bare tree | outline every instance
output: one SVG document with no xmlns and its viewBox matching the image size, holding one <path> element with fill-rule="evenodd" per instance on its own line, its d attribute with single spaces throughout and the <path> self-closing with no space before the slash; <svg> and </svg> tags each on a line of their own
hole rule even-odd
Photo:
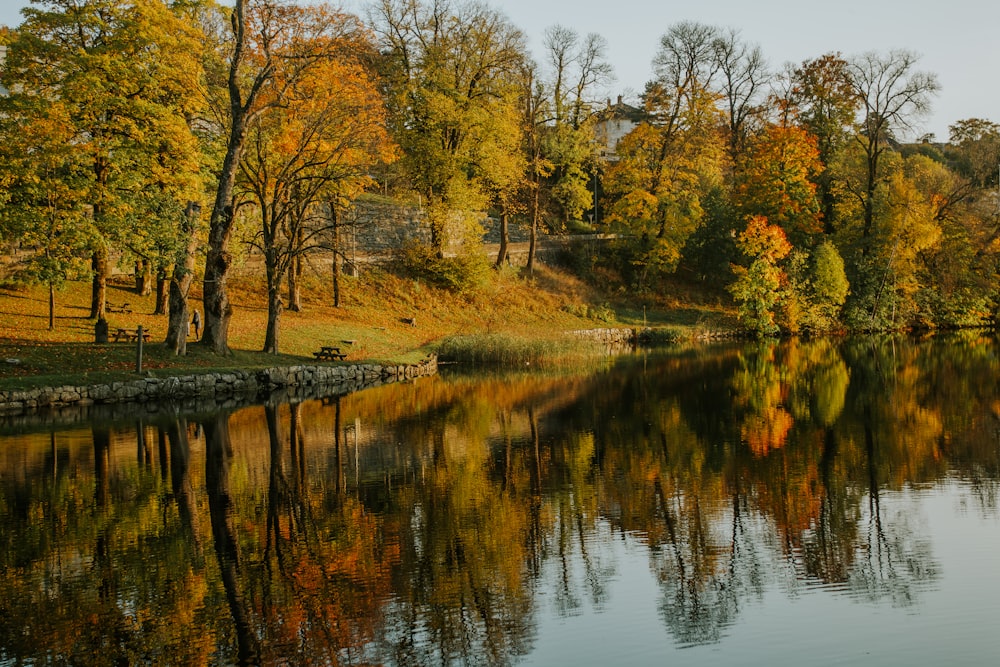
<svg viewBox="0 0 1000 667">
<path fill-rule="evenodd" d="M 682 22 L 672 26 L 660 41 L 660 46 L 653 60 L 655 79 L 647 88 L 647 98 L 652 94 L 660 99 L 660 103 L 656 104 L 658 120 L 668 134 L 672 134 L 686 118 L 689 122 L 700 116 L 701 110 L 707 108 L 702 102 L 710 90 L 718 70 L 715 48 L 720 32 L 717 27 L 691 22 Z"/>
<path fill-rule="evenodd" d="M 919 57 L 910 51 L 894 50 L 884 55 L 874 52 L 868 52 L 851 60 L 848 65 L 851 81 L 861 108 L 861 116 L 856 138 L 864 153 L 866 165 L 866 178 L 862 189 L 855 193 L 864 210 L 863 237 L 868 238 L 873 232 L 876 190 L 880 177 L 879 168 L 881 157 L 890 147 L 890 141 L 899 133 L 913 130 L 913 121 L 929 111 L 931 98 L 940 88 L 935 74 L 914 70 Z"/>
<path fill-rule="evenodd" d="M 590 111 L 593 101 L 586 99 L 600 87 L 610 83 L 614 78 L 614 71 L 612 65 L 607 60 L 607 40 L 602 36 L 595 33 L 589 33 L 584 39 L 577 58 L 577 74 L 573 91 L 573 104 L 570 122 L 574 129 L 578 129 L 590 115 Z"/>
<path fill-rule="evenodd" d="M 564 119 L 567 100 L 565 91 L 569 68 L 575 59 L 574 48 L 579 38 L 575 31 L 560 25 L 555 25 L 547 28 L 544 35 L 543 44 L 552 76 L 552 109 L 556 123 L 561 123 Z"/>
<path fill-rule="evenodd" d="M 754 121 L 759 119 L 763 108 L 762 95 L 770 78 L 767 63 L 759 46 L 748 44 L 741 39 L 739 30 L 727 30 L 715 40 L 715 55 L 719 71 L 721 92 L 728 122 L 730 158 L 734 167 L 738 164 L 738 158 L 745 146 L 747 137 L 752 133 Z"/>
</svg>

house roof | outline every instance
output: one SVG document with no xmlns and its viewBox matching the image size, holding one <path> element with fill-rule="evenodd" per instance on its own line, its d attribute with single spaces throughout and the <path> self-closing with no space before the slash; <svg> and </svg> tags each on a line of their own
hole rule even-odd
<svg viewBox="0 0 1000 667">
<path fill-rule="evenodd" d="M 619 95 L 615 104 L 611 104 L 610 98 L 608 101 L 607 107 L 597 112 L 598 122 L 602 122 L 614 120 L 627 120 L 637 124 L 649 118 L 648 114 L 642 109 L 623 102 L 621 94 Z"/>
</svg>

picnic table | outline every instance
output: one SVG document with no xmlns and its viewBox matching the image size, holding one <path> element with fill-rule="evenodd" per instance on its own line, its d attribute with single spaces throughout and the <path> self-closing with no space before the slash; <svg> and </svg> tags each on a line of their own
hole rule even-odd
<svg viewBox="0 0 1000 667">
<path fill-rule="evenodd" d="M 117 328 L 117 329 L 113 337 L 115 342 L 132 342 L 137 340 L 138 336 L 138 331 L 124 328 Z M 143 329 L 142 336 L 144 342 L 148 342 L 151 337 L 151 333 Z"/>
<path fill-rule="evenodd" d="M 131 314 L 132 310 L 129 303 L 126 302 L 119 305 L 108 303 L 106 306 L 106 310 L 111 313 L 120 313 Z"/>
<path fill-rule="evenodd" d="M 346 353 L 341 353 L 339 347 L 329 346 L 321 346 L 319 351 L 313 353 L 317 360 L 324 361 L 337 361 L 345 359 L 347 355 Z"/>
</svg>

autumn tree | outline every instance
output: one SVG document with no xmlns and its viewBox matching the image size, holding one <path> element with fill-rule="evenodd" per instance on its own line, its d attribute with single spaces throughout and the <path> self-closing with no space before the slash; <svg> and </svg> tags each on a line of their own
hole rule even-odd
<svg viewBox="0 0 1000 667">
<path fill-rule="evenodd" d="M 953 150 L 948 154 L 954 158 L 956 170 L 971 181 L 974 186 L 980 188 L 997 188 L 1000 171 L 1000 124 L 984 119 L 972 118 L 958 121 L 949 127 L 949 142 Z"/>
<path fill-rule="evenodd" d="M 90 222 L 84 205 L 87 182 L 72 143 L 73 136 L 66 108 L 57 100 L 50 103 L 44 115 L 39 114 L 33 100 L 17 94 L 0 96 L 0 157 L 3 165 L 0 180 L 6 200 L 0 203 L 0 238 L 20 246 L 24 250 L 21 270 L 13 275 L 16 280 L 47 285 L 49 293 L 49 330 L 55 327 L 55 292 L 70 275 L 83 269 L 82 260 L 90 243 Z"/>
<path fill-rule="evenodd" d="M 949 200 L 953 204 L 945 208 L 950 224 L 945 226 L 945 236 L 942 252 L 931 260 L 940 267 L 936 274 L 944 278 L 966 280 L 970 278 L 983 279 L 992 274 L 997 251 L 996 242 L 1000 237 L 1000 213 L 997 208 L 996 196 L 1000 161 L 1000 125 L 989 120 L 973 118 L 960 121 L 950 126 L 950 141 L 945 153 L 948 163 L 967 185 L 960 190 L 953 188 Z M 956 270 L 950 270 L 945 266 L 952 266 Z"/>
<path fill-rule="evenodd" d="M 230 13 L 228 35 L 217 34 L 215 53 L 207 61 L 214 124 L 224 138 L 217 184 L 209 220 L 208 247 L 203 285 L 205 319 L 202 343 L 218 354 L 228 354 L 228 332 L 233 309 L 228 294 L 228 281 L 232 260 L 230 249 L 235 210 L 234 194 L 236 181 L 249 131 L 261 116 L 272 113 L 286 105 L 300 82 L 335 57 L 340 44 L 334 37 L 341 28 L 340 15 L 333 12 L 306 12 L 282 0 L 236 0 Z"/>
<path fill-rule="evenodd" d="M 900 173 L 903 167 L 903 157 L 897 148 L 900 133 L 913 132 L 913 122 L 928 109 L 931 96 L 938 90 L 937 80 L 933 75 L 915 70 L 916 56 L 906 51 L 893 51 L 885 55 L 867 53 L 848 62 L 848 71 L 852 88 L 860 107 L 853 139 L 842 148 L 832 168 L 848 196 L 841 204 L 842 215 L 838 232 L 838 245 L 846 262 L 851 284 L 851 298 L 845 310 L 845 317 L 850 326 L 867 329 L 897 326 L 913 310 L 892 298 L 905 295 L 895 289 L 893 266 L 899 261 L 895 253 L 906 250 L 906 240 L 893 230 L 900 219 L 923 220 L 925 213 L 902 209 L 915 201 Z"/>
<path fill-rule="evenodd" d="M 750 140 L 742 157 L 734 194 L 739 210 L 746 216 L 763 215 L 772 223 L 782 227 L 796 246 L 805 247 L 812 245 L 811 239 L 822 230 L 815 183 L 816 177 L 823 169 L 814 137 L 800 128 L 771 125 Z"/>
<path fill-rule="evenodd" d="M 729 288 L 738 304 L 740 321 L 752 331 L 759 335 L 769 335 L 779 331 L 775 319 L 775 308 L 780 299 L 786 275 L 778 263 L 786 257 L 792 248 L 781 228 L 770 224 L 762 215 L 749 218 L 746 229 L 739 236 L 738 247 L 749 261 L 749 266 L 734 265 L 733 269 L 737 279 Z"/>
<path fill-rule="evenodd" d="M 810 266 L 809 295 L 811 308 L 808 314 L 808 323 L 814 330 L 827 331 L 838 328 L 840 311 L 848 296 L 850 289 L 843 260 L 834 243 L 827 240 L 816 246 L 812 253 Z"/>
<path fill-rule="evenodd" d="M 863 152 L 865 169 L 862 186 L 851 191 L 863 207 L 863 237 L 868 238 L 874 231 L 877 187 L 885 176 L 880 170 L 882 156 L 891 148 L 890 141 L 897 138 L 899 134 L 913 129 L 912 122 L 929 110 L 931 98 L 939 89 L 937 78 L 933 74 L 915 70 L 918 56 L 910 52 L 897 50 L 884 55 L 873 52 L 866 53 L 848 62 L 851 85 L 862 112 L 855 138 Z"/>
<path fill-rule="evenodd" d="M 290 24 L 325 26 L 309 40 L 299 39 L 295 49 L 304 54 L 322 54 L 307 71 L 299 71 L 296 57 L 276 60 L 272 77 L 261 89 L 260 102 L 273 110 L 256 116 L 248 129 L 248 142 L 240 163 L 240 177 L 236 189 L 241 201 L 248 201 L 261 222 L 253 242 L 264 258 L 267 287 L 268 319 L 263 351 L 277 353 L 280 318 L 283 308 L 281 292 L 285 276 L 303 255 L 324 246 L 333 250 L 338 263 L 340 248 L 331 244 L 330 223 L 371 180 L 368 174 L 378 165 L 395 157 L 386 131 L 384 108 L 365 61 L 370 61 L 373 48 L 355 17 L 335 12 L 326 6 L 305 7 L 289 7 L 284 19 Z M 280 105 L 272 96 L 282 96 Z"/>
<path fill-rule="evenodd" d="M 644 275 L 649 270 L 672 270 L 676 265 L 685 242 L 703 220 L 703 194 L 721 182 L 724 147 L 719 132 L 720 114 L 711 85 L 717 70 L 714 47 L 717 29 L 699 24 L 681 23 L 672 27 L 663 37 L 654 62 L 656 78 L 647 84 L 643 99 L 645 109 L 651 120 L 641 124 L 619 142 L 617 149 L 619 160 L 609 168 L 605 184 L 611 200 L 607 219 L 618 228 L 629 231 L 637 240 L 631 262 Z"/>
<path fill-rule="evenodd" d="M 795 111 L 797 123 L 815 137 L 819 160 L 823 168 L 816 176 L 817 195 L 820 204 L 825 234 L 831 234 L 835 231 L 838 190 L 833 167 L 836 157 L 851 137 L 858 101 L 851 79 L 847 61 L 838 54 L 828 54 L 819 58 L 805 62 L 788 73 L 791 87 L 787 101 Z"/>
<path fill-rule="evenodd" d="M 192 171 L 193 138 L 184 115 L 197 105 L 199 49 L 195 34 L 163 0 L 46 0 L 44 9 L 26 8 L 25 19 L 10 43 L 4 76 L 17 116 L 10 120 L 16 125 L 40 121 L 74 147 L 74 163 L 71 173 L 78 184 L 70 189 L 78 194 L 77 207 L 85 208 L 93 278 L 91 317 L 103 317 L 112 251 L 126 247 L 148 216 L 156 215 L 145 192 L 154 187 L 174 198 L 190 188 L 189 175 Z M 51 137 L 37 136 L 37 145 L 23 147 L 33 153 L 54 148 Z M 55 117 L 63 124 L 56 129 Z"/>
<path fill-rule="evenodd" d="M 519 97 L 518 80 L 525 57 L 524 36 L 502 13 L 479 3 L 411 0 L 381 0 L 372 8 L 373 21 L 383 56 L 381 67 L 393 134 L 404 153 L 400 164 L 412 187 L 425 204 L 430 227 L 432 252 L 441 258 L 449 242 L 462 240 L 463 235 L 479 237 L 478 225 L 468 224 L 464 230 L 448 232 L 452 216 L 485 210 L 490 198 L 488 188 L 497 185 L 498 171 L 508 169 L 510 159 L 519 159 L 510 151 L 519 152 L 520 119 L 517 110 Z"/>
<path fill-rule="evenodd" d="M 547 71 L 550 118 L 546 120 L 542 129 L 542 151 L 551 166 L 551 172 L 546 179 L 546 197 L 557 219 L 563 224 L 582 217 L 583 213 L 595 204 L 590 184 L 591 174 L 595 168 L 594 119 L 595 98 L 598 91 L 613 78 L 613 70 L 606 57 L 607 48 L 606 41 L 600 35 L 592 33 L 583 38 L 574 30 L 556 24 L 545 31 L 543 43 Z"/>
</svg>

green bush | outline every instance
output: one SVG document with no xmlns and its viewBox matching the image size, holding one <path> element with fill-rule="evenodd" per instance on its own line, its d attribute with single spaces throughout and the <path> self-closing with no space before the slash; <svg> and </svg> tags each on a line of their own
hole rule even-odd
<svg viewBox="0 0 1000 667">
<path fill-rule="evenodd" d="M 472 291 L 485 285 L 489 281 L 491 266 L 487 257 L 480 253 L 461 255 L 449 257 L 439 257 L 431 247 L 420 244 L 409 244 L 400 251 L 400 260 L 403 270 L 412 277 L 425 280 L 430 283 L 446 289 L 460 293 Z"/>
<path fill-rule="evenodd" d="M 830 309 L 833 316 L 846 301 L 850 288 L 843 261 L 835 245 L 828 240 L 817 246 L 813 253 L 813 273 L 812 282 L 816 303 Z"/>
<path fill-rule="evenodd" d="M 562 307 L 563 311 L 571 314 L 577 317 L 593 320 L 607 324 L 612 324 L 617 322 L 617 317 L 615 312 L 609 304 L 605 303 L 598 306 L 593 306 L 586 304 L 568 304 Z"/>
</svg>

